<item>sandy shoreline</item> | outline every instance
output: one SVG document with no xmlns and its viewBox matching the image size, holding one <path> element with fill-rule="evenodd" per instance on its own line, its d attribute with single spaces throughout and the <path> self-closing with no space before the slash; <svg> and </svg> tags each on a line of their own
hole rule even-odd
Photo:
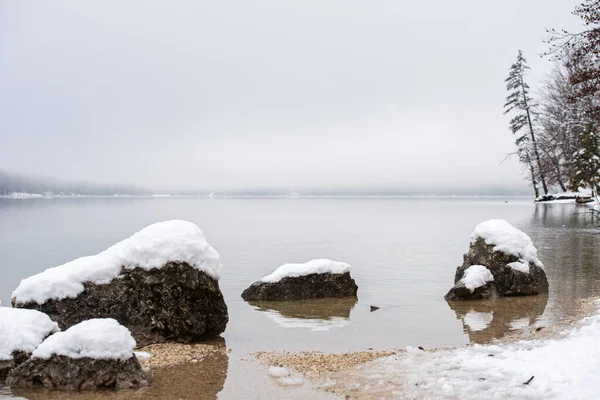
<svg viewBox="0 0 600 400">
<path fill-rule="evenodd" d="M 220 394 L 226 397 L 246 395 L 250 398 L 262 398 L 266 395 L 275 398 L 331 398 L 335 397 L 349 399 L 412 398 L 398 373 L 386 376 L 380 364 L 383 360 L 413 357 L 415 352 L 423 355 L 447 352 L 452 349 L 393 349 L 381 351 L 362 351 L 339 353 L 331 353 L 316 351 L 293 352 L 265 351 L 233 354 L 226 346 L 224 340 L 199 344 L 156 344 L 137 349 L 151 354 L 149 359 L 140 358 L 140 363 L 150 376 L 150 387 L 135 391 L 80 393 L 66 393 L 40 390 L 34 391 L 19 391 L 15 394 L 32 399 L 90 399 L 107 400 L 154 398 L 177 399 L 216 399 Z M 524 341 L 561 339 L 583 319 L 596 313 L 599 306 L 593 302 L 598 298 L 589 298 L 579 301 L 571 316 L 557 324 L 540 329 L 534 325 L 526 329 L 513 331 L 502 338 L 494 340 L 493 344 L 502 346 Z M 299 377 L 299 382 L 287 386 L 270 374 L 270 367 L 285 367 L 295 377 Z M 244 387 L 223 391 L 228 375 Z M 231 362 L 244 367 L 243 372 L 231 370 Z M 455 349 L 467 349 L 474 345 L 466 345 Z"/>
<path fill-rule="evenodd" d="M 393 382 L 388 382 L 391 389 L 382 392 L 374 385 L 370 385 L 367 376 L 373 372 L 369 370 L 369 363 L 381 358 L 392 356 L 401 356 L 406 350 L 395 349 L 386 351 L 369 351 L 349 352 L 340 354 L 319 352 L 257 352 L 253 355 L 267 367 L 272 366 L 287 368 L 300 374 L 305 378 L 309 380 L 318 388 L 343 397 L 347 399 L 368 399 L 398 397 L 402 397 L 402 387 L 394 387 Z M 599 297 L 591 297 L 579 301 L 571 318 L 551 326 L 533 326 L 523 330 L 516 330 L 499 339 L 494 340 L 492 344 L 501 345 L 508 345 L 519 341 L 548 339 L 560 339 L 566 336 L 570 329 L 578 325 L 581 320 L 596 313 L 599 307 L 595 302 Z M 440 350 L 451 350 L 451 348 L 439 349 L 424 349 L 419 347 L 419 351 L 430 352 L 436 352 Z"/>
</svg>

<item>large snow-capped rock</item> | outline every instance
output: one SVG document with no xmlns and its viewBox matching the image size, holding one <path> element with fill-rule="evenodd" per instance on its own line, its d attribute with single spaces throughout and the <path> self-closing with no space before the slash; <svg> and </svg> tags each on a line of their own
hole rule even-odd
<svg viewBox="0 0 600 400">
<path fill-rule="evenodd" d="M 222 267 L 219 255 L 207 242 L 201 230 L 194 223 L 174 220 L 153 224 L 95 256 L 84 257 L 50 269 L 31 277 L 24 279 L 12 295 L 13 307 L 36 309 L 47 314 L 64 329 L 91 318 L 114 318 L 130 330 L 139 345 L 168 341 L 185 342 L 197 342 L 217 336 L 224 331 L 228 320 L 227 308 L 218 284 L 219 274 Z"/>
<path fill-rule="evenodd" d="M 247 301 L 254 300 L 299 300 L 319 298 L 342 297 L 356 297 L 358 288 L 354 280 L 350 275 L 350 264 L 324 259 L 318 259 L 301 264 L 284 264 L 269 275 L 254 283 L 242 293 L 242 298 Z"/>
<path fill-rule="evenodd" d="M 57 333 L 49 337 L 34 350 L 30 359 L 11 371 L 7 379 L 7 384 L 11 387 L 44 387 L 54 389 L 80 390 L 102 388 L 138 388 L 148 385 L 147 377 L 133 352 L 136 343 L 128 330 L 113 319 L 92 319 L 76 325 L 63 332 Z"/>
<path fill-rule="evenodd" d="M 28 359 L 33 351 L 39 346 L 46 337 L 60 330 L 57 323 L 53 321 L 46 315 L 38 311 L 32 310 L 16 309 L 0 306 L 0 381 L 3 381 L 11 370 Z"/>
<path fill-rule="evenodd" d="M 507 296 L 521 296 L 548 293 L 548 281 L 541 262 L 537 256 L 537 251 L 528 235 L 517 229 L 504 220 L 494 219 L 478 224 L 471 236 L 471 243 L 468 251 L 464 256 L 463 264 L 457 268 L 455 276 L 455 286 L 445 295 L 447 301 L 484 299 Z"/>
</svg>

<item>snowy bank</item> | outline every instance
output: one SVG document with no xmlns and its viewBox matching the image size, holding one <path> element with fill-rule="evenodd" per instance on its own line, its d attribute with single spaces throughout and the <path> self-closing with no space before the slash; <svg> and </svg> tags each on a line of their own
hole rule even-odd
<svg viewBox="0 0 600 400">
<path fill-rule="evenodd" d="M 552 193 L 538 196 L 535 200 L 536 203 L 548 203 L 559 204 L 581 202 L 589 202 L 593 201 L 591 198 L 591 193 L 567 192 L 562 193 Z"/>
<path fill-rule="evenodd" d="M 276 269 L 273 273 L 262 278 L 261 281 L 268 283 L 276 283 L 287 277 L 298 277 L 313 274 L 322 274 L 326 273 L 335 274 L 342 274 L 350 271 L 351 266 L 344 262 L 339 262 L 326 259 L 316 259 L 305 263 L 290 263 L 282 265 Z"/>
<path fill-rule="evenodd" d="M 49 337 L 32 353 L 32 357 L 37 358 L 48 359 L 54 355 L 65 356 L 71 358 L 79 358 L 108 359 L 126 360 L 132 357 L 136 343 L 129 330 L 120 324 L 115 319 L 93 319 L 85 321 L 73 326 L 65 331 L 57 333 Z"/>
<path fill-rule="evenodd" d="M 477 345 L 469 347 L 431 352 L 408 348 L 406 353 L 375 361 L 358 368 L 345 378 L 346 385 L 357 385 L 362 388 L 360 394 L 366 397 L 371 393 L 397 398 L 460 399 L 564 399 L 596 400 L 600 391 L 600 380 L 597 375 L 600 368 L 600 348 L 597 343 L 600 336 L 600 314 L 584 319 L 580 327 L 573 329 L 564 339 L 529 341 L 524 341 L 509 345 Z"/>
<path fill-rule="evenodd" d="M 118 276 L 122 268 L 129 269 L 140 268 L 148 270 L 161 268 L 171 261 L 185 263 L 207 274 L 215 279 L 219 279 L 219 274 L 222 267 L 219 255 L 215 249 L 209 245 L 199 227 L 191 222 L 176 220 L 152 224 L 128 238 L 93 256 L 83 257 L 59 266 L 48 269 L 41 273 L 22 280 L 20 285 L 12 292 L 13 303 L 23 303 L 34 302 L 41 304 L 50 299 L 58 300 L 66 298 L 73 298 L 84 291 L 84 282 L 91 282 L 97 284 L 107 284 Z"/>
<path fill-rule="evenodd" d="M 13 360 L 13 352 L 18 351 L 28 353 L 32 353 L 46 337 L 60 330 L 57 323 L 51 320 L 47 315 L 35 310 L 16 309 L 5 307 L 0 307 L 0 360 Z"/>
<path fill-rule="evenodd" d="M 299 300 L 323 298 L 330 298 L 355 297 L 358 289 L 357 285 L 350 275 L 350 264 L 324 259 L 317 259 L 301 264 L 285 264 L 276 269 L 273 273 L 264 277 L 259 281 L 255 282 L 242 293 L 242 298 L 247 301 L 256 300 L 276 301 L 289 300 Z"/>
</svg>

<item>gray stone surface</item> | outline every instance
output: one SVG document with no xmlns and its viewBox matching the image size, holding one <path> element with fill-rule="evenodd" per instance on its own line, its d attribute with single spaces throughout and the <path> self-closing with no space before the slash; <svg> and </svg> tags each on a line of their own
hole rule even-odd
<svg viewBox="0 0 600 400">
<path fill-rule="evenodd" d="M 0 360 L 0 382 L 5 381 L 10 371 L 26 361 L 30 358 L 31 354 L 23 351 L 15 351 L 12 353 L 13 359 L 11 360 Z"/>
<path fill-rule="evenodd" d="M 23 388 L 43 387 L 51 389 L 72 390 L 111 389 L 129 389 L 143 387 L 148 385 L 148 379 L 135 356 L 127 360 L 103 360 L 88 358 L 75 359 L 64 356 L 55 355 L 48 359 L 31 358 L 14 369 L 9 374 L 6 382 L 10 387 Z"/>
</svg>

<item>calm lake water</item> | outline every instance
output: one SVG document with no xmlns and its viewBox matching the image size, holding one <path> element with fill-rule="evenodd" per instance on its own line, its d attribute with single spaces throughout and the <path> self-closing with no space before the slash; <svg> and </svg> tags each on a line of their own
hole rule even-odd
<svg viewBox="0 0 600 400">
<path fill-rule="evenodd" d="M 334 352 L 357 350 L 401 348 L 408 345 L 430 347 L 457 346 L 473 342 L 484 343 L 514 330 L 552 324 L 571 317 L 576 299 L 600 294 L 600 237 L 587 216 L 576 214 L 582 208 L 573 204 L 533 204 L 529 199 L 515 198 L 357 198 L 267 199 L 129 198 L 97 198 L 93 199 L 38 199 L 18 200 L 0 199 L 0 301 L 9 306 L 12 291 L 23 278 L 79 257 L 98 253 L 151 223 L 171 219 L 188 219 L 202 228 L 208 240 L 221 254 L 224 267 L 220 284 L 229 308 L 230 322 L 223 336 L 229 352 L 220 398 L 232 398 L 241 393 L 252 398 L 260 398 L 260 389 L 252 396 L 252 385 L 246 386 L 250 368 L 242 361 L 252 352 L 262 350 L 320 350 Z M 475 225 L 490 218 L 503 218 L 531 236 L 548 275 L 550 295 L 486 303 L 468 303 L 452 308 L 442 298 L 453 284 L 454 273 L 469 245 L 469 237 Z M 359 287 L 358 300 L 338 300 L 247 304 L 239 295 L 248 286 L 286 262 L 303 262 L 315 258 L 327 258 L 351 263 L 352 275 Z M 381 308 L 370 313 L 370 305 Z"/>
</svg>

